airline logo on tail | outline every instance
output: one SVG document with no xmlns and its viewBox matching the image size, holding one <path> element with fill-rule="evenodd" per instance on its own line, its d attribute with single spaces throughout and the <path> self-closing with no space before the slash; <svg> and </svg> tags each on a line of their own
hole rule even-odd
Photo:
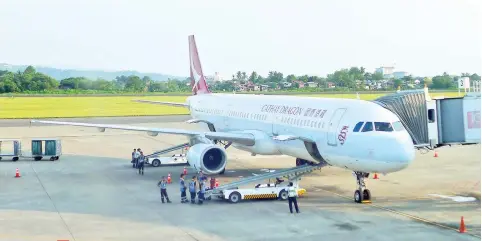
<svg viewBox="0 0 482 241">
<path fill-rule="evenodd" d="M 189 38 L 189 46 L 190 62 L 191 82 L 192 88 L 193 95 L 200 94 L 210 93 L 206 82 L 203 74 L 197 49 L 194 37 L 194 35 L 190 35 Z"/>
</svg>

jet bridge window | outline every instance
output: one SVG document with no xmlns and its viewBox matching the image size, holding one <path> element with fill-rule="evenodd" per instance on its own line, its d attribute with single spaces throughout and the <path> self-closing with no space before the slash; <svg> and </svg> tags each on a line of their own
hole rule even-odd
<svg viewBox="0 0 482 241">
<path fill-rule="evenodd" d="M 373 131 L 373 123 L 371 122 L 366 122 L 361 132 L 368 132 Z"/>
<path fill-rule="evenodd" d="M 363 126 L 364 122 L 358 122 L 355 126 L 353 130 L 353 132 L 358 132 L 361 128 Z"/>
<path fill-rule="evenodd" d="M 428 112 L 428 117 L 429 123 L 434 123 L 435 121 L 435 113 L 434 109 L 429 109 Z"/>
<path fill-rule="evenodd" d="M 392 125 L 390 123 L 386 122 L 374 122 L 375 126 L 375 130 L 377 131 L 386 132 L 392 132 L 393 130 Z"/>
</svg>

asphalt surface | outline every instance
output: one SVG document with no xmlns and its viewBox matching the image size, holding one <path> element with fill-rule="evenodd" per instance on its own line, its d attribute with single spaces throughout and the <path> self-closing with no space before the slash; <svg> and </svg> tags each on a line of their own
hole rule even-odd
<svg viewBox="0 0 482 241">
<path fill-rule="evenodd" d="M 99 133 L 93 128 L 36 125 L 31 127 L 20 121 L 0 129 L 3 138 L 22 137 L 23 146 L 27 150 L 29 146 L 27 136 L 62 137 L 63 154 L 58 161 L 34 161 L 25 158 L 17 162 L 6 160 L 0 161 L 0 241 L 55 240 L 273 240 L 448 240 L 480 240 L 480 202 L 462 203 L 427 197 L 427 193 L 445 194 L 446 189 L 471 190 L 474 182 L 480 182 L 480 151 L 480 146 L 441 150 L 437 159 L 426 156 L 418 156 L 413 166 L 402 172 L 385 177 L 380 174 L 380 180 L 367 180 L 375 202 L 370 205 L 354 203 L 351 197 L 356 184 L 348 171 L 337 168 L 328 168 L 304 177 L 301 184 L 308 191 L 305 197 L 299 199 L 301 214 L 289 214 L 287 201 L 250 201 L 232 204 L 222 200 L 211 200 L 202 205 L 180 204 L 179 177 L 182 167 L 146 167 L 144 176 L 138 175 L 129 163 L 129 157 L 132 146 L 141 147 L 148 152 L 184 142 L 184 137 L 166 135 L 151 137 L 144 133 L 123 131 L 111 131 Z M 243 177 L 264 173 L 261 168 L 281 169 L 294 164 L 293 157 L 251 156 L 247 153 L 228 148 L 229 159 L 226 175 L 220 178 L 221 184 Z M 193 128 L 191 124 L 177 123 L 176 117 L 187 121 L 187 116 L 158 117 L 63 119 L 67 121 L 84 121 L 90 123 L 131 124 L 172 128 Z M 172 204 L 161 204 L 157 183 L 160 177 L 172 173 L 173 183 L 167 188 Z M 457 230 L 462 214 L 469 233 L 459 234 Z M 14 178 L 16 167 L 20 170 L 21 178 Z M 454 156 L 461 160 L 454 164 Z M 189 177 L 194 169 L 188 168 Z"/>
<path fill-rule="evenodd" d="M 141 176 L 124 160 L 120 160 L 82 156 L 63 156 L 59 162 L 44 161 L 34 162 L 30 161 L 6 162 L 0 166 L 1 179 L 0 210 L 0 240 L 85 240 L 261 240 L 351 240 L 354 236 L 359 240 L 477 240 L 477 238 L 442 229 L 370 207 L 366 205 L 358 205 L 339 197 L 327 194 L 317 200 L 324 208 L 311 207 L 309 200 L 299 199 L 301 214 L 289 214 L 287 202 L 277 201 L 256 201 L 231 204 L 221 200 L 211 200 L 202 205 L 181 204 L 177 175 L 173 176 L 174 182 L 167 187 L 172 204 L 162 204 L 156 183 L 160 176 L 169 173 L 179 173 L 181 167 L 146 168 L 145 175 Z M 22 178 L 13 178 L 15 167 L 20 169 Z"/>
</svg>

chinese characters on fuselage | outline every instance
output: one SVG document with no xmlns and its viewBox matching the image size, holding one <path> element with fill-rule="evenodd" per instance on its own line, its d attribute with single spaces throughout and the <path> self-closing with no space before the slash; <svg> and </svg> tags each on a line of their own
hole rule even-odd
<svg viewBox="0 0 482 241">
<path fill-rule="evenodd" d="M 317 109 L 307 108 L 307 109 L 303 111 L 303 108 L 299 107 L 286 106 L 280 105 L 264 105 L 261 110 L 261 112 L 264 112 L 276 114 L 298 115 L 302 115 L 306 117 L 319 118 L 323 118 L 327 110 L 321 109 Z"/>
</svg>

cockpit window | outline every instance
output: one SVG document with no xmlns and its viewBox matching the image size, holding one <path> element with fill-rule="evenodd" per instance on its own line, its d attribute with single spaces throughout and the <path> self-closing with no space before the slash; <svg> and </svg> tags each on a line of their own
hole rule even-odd
<svg viewBox="0 0 482 241">
<path fill-rule="evenodd" d="M 368 132 L 373 131 L 373 123 L 371 122 L 366 122 L 362 130 L 362 132 Z"/>
<path fill-rule="evenodd" d="M 358 122 L 355 126 L 353 130 L 353 132 L 358 132 L 361 128 L 363 126 L 364 122 Z"/>
<path fill-rule="evenodd" d="M 388 132 L 392 132 L 393 130 L 393 129 L 391 124 L 387 122 L 374 122 L 375 126 L 375 131 Z"/>
<path fill-rule="evenodd" d="M 395 122 L 392 124 L 395 131 L 400 131 L 404 130 L 404 128 L 401 122 L 400 121 L 396 121 L 398 122 Z"/>
</svg>

